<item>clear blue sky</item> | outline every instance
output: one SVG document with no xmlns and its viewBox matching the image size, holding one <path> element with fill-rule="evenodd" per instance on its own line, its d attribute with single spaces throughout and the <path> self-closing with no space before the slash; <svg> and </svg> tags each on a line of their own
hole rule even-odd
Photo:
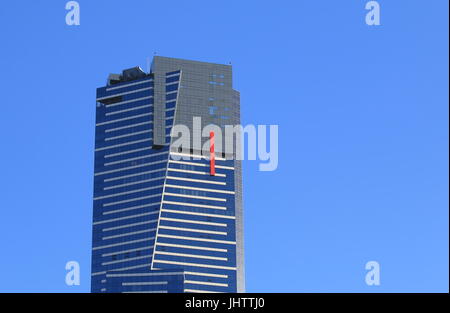
<svg viewBox="0 0 450 313">
<path fill-rule="evenodd" d="M 70 27 L 65 24 L 65 0 L 51 1 L 6 1 L 0 5 L 1 134 L 0 227 L 0 291 L 33 292 L 89 292 L 90 265 L 95 97 L 95 88 L 104 85 L 108 73 L 139 65 L 145 69 L 146 58 L 154 53 L 165 56 L 234 64 L 234 87 L 241 92 L 242 118 L 245 124 L 278 124 L 280 136 L 279 166 L 276 172 L 259 172 L 257 162 L 244 163 L 245 242 L 247 291 L 252 292 L 417 292 L 448 291 L 448 150 L 448 1 L 380 0 L 382 26 L 370 27 L 365 24 L 365 0 L 225 1 L 131 1 L 81 0 L 81 27 Z M 82 275 L 80 287 L 66 287 L 64 265 L 71 260 L 80 262 Z M 365 263 L 374 260 L 381 264 L 381 287 L 365 285 Z"/>
</svg>

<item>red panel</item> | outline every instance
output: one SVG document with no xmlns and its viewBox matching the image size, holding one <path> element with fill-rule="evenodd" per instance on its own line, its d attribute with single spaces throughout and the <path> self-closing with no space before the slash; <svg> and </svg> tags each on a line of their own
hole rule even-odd
<svg viewBox="0 0 450 313">
<path fill-rule="evenodd" d="M 215 174 L 215 155 L 214 138 L 214 132 L 211 131 L 210 134 L 210 175 L 214 176 Z"/>
</svg>

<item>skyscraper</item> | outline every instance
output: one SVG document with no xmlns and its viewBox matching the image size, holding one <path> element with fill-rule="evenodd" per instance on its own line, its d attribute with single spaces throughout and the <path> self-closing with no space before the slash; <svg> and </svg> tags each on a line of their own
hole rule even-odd
<svg viewBox="0 0 450 313">
<path fill-rule="evenodd" d="M 125 70 L 120 74 L 110 74 L 106 86 L 97 89 L 93 218 L 92 274 L 91 291 L 99 292 L 245 292 L 244 273 L 241 164 L 234 153 L 229 153 L 223 148 L 226 142 L 237 140 L 217 135 L 226 125 L 240 125 L 240 94 L 232 88 L 232 66 L 155 56 L 149 74 L 137 67 Z M 175 146 L 177 136 L 174 125 L 182 125 L 191 132 L 187 140 L 189 148 Z M 195 122 L 200 122 L 201 126 L 214 125 L 218 130 L 205 137 Z M 203 145 L 211 149 L 206 154 Z"/>
</svg>

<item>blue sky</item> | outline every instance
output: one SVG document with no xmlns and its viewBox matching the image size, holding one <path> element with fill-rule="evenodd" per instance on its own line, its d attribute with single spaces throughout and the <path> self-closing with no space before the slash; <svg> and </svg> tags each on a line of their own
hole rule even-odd
<svg viewBox="0 0 450 313">
<path fill-rule="evenodd" d="M 95 102 L 95 88 L 104 85 L 108 73 L 139 65 L 145 69 L 146 58 L 154 54 L 234 65 L 234 87 L 241 92 L 242 118 L 244 124 L 279 124 L 279 168 L 273 172 L 258 172 L 258 163 L 250 161 L 244 163 L 245 243 L 247 292 L 448 292 L 448 139 L 448 0 L 394 1 L 380 0 L 382 25 L 369 27 L 365 23 L 365 0 L 227 1 L 81 1 L 81 26 L 70 27 L 65 24 L 65 0 L 52 1 L 7 1 L 0 6 L 0 40 L 1 99 L 0 130 L 2 143 L 0 193 L 0 291 L 31 292 L 89 292 Z M 65 286 L 65 264 L 72 259 L 81 264 L 81 286 Z M 365 263 L 374 260 L 381 265 L 381 286 L 365 285 Z"/>
</svg>

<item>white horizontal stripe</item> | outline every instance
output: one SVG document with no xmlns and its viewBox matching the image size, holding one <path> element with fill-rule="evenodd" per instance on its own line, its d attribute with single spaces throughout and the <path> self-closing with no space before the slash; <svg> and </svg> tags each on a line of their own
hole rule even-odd
<svg viewBox="0 0 450 313">
<path fill-rule="evenodd" d="M 104 179 L 104 182 L 109 182 L 118 180 L 123 179 L 129 178 L 137 176 L 141 176 L 147 174 L 153 173 L 161 171 L 165 171 L 167 169 L 163 168 L 160 168 L 162 169 L 157 169 L 148 171 L 135 173 L 133 174 L 125 175 L 117 177 L 107 178 L 109 179 Z"/>
<path fill-rule="evenodd" d="M 216 163 L 215 167 L 219 169 L 233 170 L 236 168 L 228 166 L 217 165 Z"/>
<path fill-rule="evenodd" d="M 170 78 L 176 76 L 181 76 L 181 72 L 177 72 L 179 73 L 169 74 L 171 75 L 166 75 L 166 78 Z"/>
<path fill-rule="evenodd" d="M 144 139 L 128 142 L 125 143 L 108 146 L 95 149 L 96 152 L 110 149 L 115 148 L 126 146 L 138 143 L 147 142 L 145 141 L 150 141 L 153 139 L 149 138 L 151 139 Z"/>
<path fill-rule="evenodd" d="M 172 90 L 174 91 L 170 91 L 166 92 L 166 96 L 173 94 L 177 94 L 178 92 L 178 90 Z M 174 99 L 167 100 L 171 102 L 172 101 L 176 101 L 176 98 Z"/>
<path fill-rule="evenodd" d="M 153 124 L 152 121 L 145 121 L 147 122 L 142 122 L 134 124 L 127 125 L 120 127 L 113 128 L 109 129 L 105 129 L 105 133 L 114 132 L 112 131 L 122 130 L 124 129 L 136 127 L 146 125 L 151 125 Z"/>
<path fill-rule="evenodd" d="M 198 281 L 186 280 L 183 282 L 186 284 L 195 284 L 206 285 L 213 286 L 228 287 L 228 284 L 224 283 L 218 283 L 202 281 Z"/>
<path fill-rule="evenodd" d="M 201 229 L 197 229 L 181 227 L 175 227 L 171 226 L 159 225 L 159 228 L 164 229 L 173 230 L 184 231 L 195 232 L 211 234 L 222 235 L 227 235 L 227 232 L 213 231 L 205 230 Z"/>
<path fill-rule="evenodd" d="M 111 154 L 108 154 L 104 155 L 104 158 L 108 158 L 118 156 L 132 153 L 147 150 L 151 150 L 153 149 L 150 145 L 149 147 L 145 147 L 131 150 L 124 151 Z"/>
<path fill-rule="evenodd" d="M 143 114 L 135 115 L 118 119 L 102 122 L 96 124 L 96 126 L 101 126 L 117 122 L 133 119 L 141 117 L 153 115 L 153 113 L 145 113 Z"/>
<path fill-rule="evenodd" d="M 94 200 L 100 200 L 109 198 L 114 197 L 130 194 L 136 193 L 149 190 L 156 189 L 162 187 L 162 185 L 158 186 L 154 186 L 145 188 L 130 190 L 125 192 L 117 193 L 112 194 L 103 196 L 95 197 Z M 105 203 L 104 206 L 106 206 Z"/>
<path fill-rule="evenodd" d="M 209 164 L 197 163 L 193 162 L 179 161 L 170 159 L 169 162 L 172 163 L 177 164 L 181 164 L 195 166 L 207 167 L 211 166 Z M 215 167 L 221 169 L 235 170 L 234 169 L 234 167 L 224 166 L 222 166 L 215 164 Z"/>
<path fill-rule="evenodd" d="M 106 215 L 107 215 L 116 213 L 128 211 L 137 209 L 142 208 L 148 207 L 149 206 L 158 205 L 161 203 L 159 202 L 155 202 L 147 204 L 139 205 L 138 205 L 121 209 L 114 210 L 110 211 L 106 211 L 101 214 Z"/>
<path fill-rule="evenodd" d="M 162 281 L 160 282 L 124 282 L 123 281 L 122 286 L 138 286 L 155 285 L 166 285 L 169 283 L 166 281 Z"/>
<path fill-rule="evenodd" d="M 158 272 L 150 273 L 129 273 L 111 274 L 107 273 L 106 277 L 146 277 L 157 276 L 176 275 L 182 275 L 185 273 L 181 271 L 179 272 L 166 272 L 156 273 Z"/>
<path fill-rule="evenodd" d="M 105 106 L 109 109 L 117 106 L 126 104 L 136 102 L 143 100 L 145 100 L 153 98 L 153 96 L 146 96 L 148 97 L 144 97 L 122 101 L 109 104 L 108 104 Z"/>
<path fill-rule="evenodd" d="M 157 161 L 131 166 L 125 167 L 107 171 L 97 173 L 93 174 L 96 176 L 108 174 L 122 171 L 126 170 L 133 169 L 141 167 L 163 163 L 168 162 L 165 160 L 159 160 L 161 161 Z"/>
<path fill-rule="evenodd" d="M 204 196 L 200 196 L 184 194 L 173 193 L 165 192 L 164 195 L 170 196 L 174 196 L 184 198 L 200 199 L 204 200 L 217 201 L 226 202 L 227 200 L 223 198 L 209 197 Z"/>
<path fill-rule="evenodd" d="M 185 262 L 180 262 L 164 260 L 154 260 L 154 262 L 161 263 L 169 264 L 182 265 L 196 267 L 212 268 L 221 269 L 232 270 L 236 270 L 236 267 L 219 266 L 204 264 L 193 263 Z"/>
<path fill-rule="evenodd" d="M 158 247 L 163 246 L 179 248 L 193 249 L 209 251 L 223 252 L 227 252 L 228 251 L 227 249 L 223 249 L 206 247 L 189 245 L 174 244 L 168 243 L 157 243 L 157 245 Z"/>
<path fill-rule="evenodd" d="M 140 222 L 129 224 L 113 227 L 103 229 L 102 231 L 105 232 L 120 229 L 137 226 L 149 224 L 154 223 L 158 221 L 158 219 L 154 219 L 156 220 L 152 220 Z"/>
<path fill-rule="evenodd" d="M 129 202 L 141 200 L 158 197 L 162 195 L 160 194 L 154 194 L 156 195 L 152 195 L 141 197 L 129 199 L 113 202 L 112 203 L 102 204 L 103 207 L 106 207 L 118 204 L 121 204 Z M 164 186 L 157 186 L 155 187 L 151 187 L 154 188 L 160 188 Z"/>
<path fill-rule="evenodd" d="M 226 183 L 224 182 L 211 181 L 196 179 L 180 177 L 172 176 L 167 176 L 167 179 L 171 179 L 183 181 L 195 182 L 204 183 L 213 184 L 222 185 L 226 185 Z"/>
<path fill-rule="evenodd" d="M 101 271 L 103 272 L 96 272 L 91 274 L 91 276 L 94 276 L 106 274 L 106 271 Z"/>
<path fill-rule="evenodd" d="M 219 257 L 208 256 L 202 255 L 186 254 L 182 253 L 178 253 L 159 251 L 155 251 L 155 254 L 167 255 L 184 257 L 199 258 L 215 260 L 225 261 L 229 260 L 227 258 Z M 155 261 L 159 261 L 157 260 L 155 259 Z"/>
<path fill-rule="evenodd" d="M 129 262 L 130 261 L 134 261 L 147 258 L 151 258 L 153 256 L 151 255 L 146 255 L 142 256 L 130 258 L 123 259 L 106 262 L 101 263 L 102 266 L 114 264 L 121 263 Z"/>
<path fill-rule="evenodd" d="M 108 166 L 121 163 L 143 159 L 153 157 L 159 156 L 167 154 L 167 152 L 160 152 L 162 153 L 148 154 L 141 156 L 125 159 L 106 163 L 103 165 Z M 144 148 L 146 149 L 150 149 L 148 148 Z M 140 150 L 144 150 L 144 149 L 140 149 Z"/>
<path fill-rule="evenodd" d="M 182 189 L 195 190 L 209 192 L 221 193 L 228 194 L 235 194 L 235 192 L 234 191 L 222 190 L 214 189 L 202 188 L 187 186 L 180 185 L 176 185 L 166 184 L 166 187 L 168 187 Z"/>
<path fill-rule="evenodd" d="M 179 210 L 165 209 L 163 207 L 162 212 L 165 212 L 174 213 L 190 215 L 203 216 L 220 218 L 231 219 L 235 219 L 235 217 L 234 216 L 224 215 L 214 214 L 195 212 Z"/>
<path fill-rule="evenodd" d="M 183 272 L 187 275 L 204 276 L 211 277 L 224 278 L 228 278 L 228 275 L 213 274 L 209 273 L 195 272 L 191 272 L 185 271 L 187 272 Z"/>
<path fill-rule="evenodd" d="M 212 291 L 199 290 L 189 289 L 184 289 L 184 292 L 197 293 L 222 293 L 224 292 Z"/>
<path fill-rule="evenodd" d="M 125 291 L 120 293 L 127 294 L 140 294 L 157 293 L 168 293 L 168 291 L 166 290 L 158 290 L 154 291 Z"/>
<path fill-rule="evenodd" d="M 128 219 L 150 215 L 158 214 L 160 210 L 156 210 L 156 211 L 139 214 L 128 216 L 121 217 L 119 218 L 115 218 L 107 220 L 97 221 L 99 222 L 94 222 L 93 225 L 97 225 L 106 223 L 118 221 L 126 219 Z"/>
<path fill-rule="evenodd" d="M 154 131 L 152 130 L 143 130 L 145 131 L 140 131 L 132 133 L 130 133 L 118 136 L 105 138 L 105 141 L 109 141 L 124 138 L 134 136 L 147 133 L 151 133 Z"/>
<path fill-rule="evenodd" d="M 135 110 L 138 110 L 144 108 L 149 108 L 153 106 L 152 104 L 145 104 L 147 105 L 143 105 L 126 109 L 120 110 L 109 112 L 106 113 L 105 116 L 109 116 L 113 115 L 127 112 Z"/>
<path fill-rule="evenodd" d="M 125 250 L 114 252 L 103 254 L 102 253 L 102 257 L 106 257 L 114 255 L 116 255 L 133 252 L 147 250 L 153 249 L 153 246 L 147 246 L 145 247 L 135 248 L 133 249 Z"/>
<path fill-rule="evenodd" d="M 145 87 L 147 88 L 143 88 L 130 91 L 120 93 L 106 96 L 104 97 L 98 98 L 95 100 L 99 101 L 107 99 L 116 97 L 130 94 L 153 89 L 153 87 Z"/>
<path fill-rule="evenodd" d="M 154 80 L 152 79 L 148 79 L 150 80 L 145 80 L 128 84 L 124 84 L 124 85 L 114 87 L 106 88 L 106 91 L 109 91 L 124 88 L 132 86 L 146 83 L 151 82 Z"/>
<path fill-rule="evenodd" d="M 96 250 L 109 248 L 119 246 L 141 242 L 153 240 L 156 238 L 154 237 L 149 237 L 151 238 L 146 238 L 135 240 L 125 242 L 121 242 L 113 244 L 106 245 L 94 247 L 92 250 Z"/>
<path fill-rule="evenodd" d="M 144 268 L 149 268 L 151 266 L 151 262 L 150 264 L 145 264 L 134 266 L 127 267 L 115 269 L 111 269 L 111 271 L 122 271 L 134 269 L 141 268 L 146 267 Z"/>
<path fill-rule="evenodd" d="M 156 231 L 156 228 L 154 228 L 152 229 L 144 230 L 132 232 L 125 233 L 116 235 L 106 236 L 102 238 L 102 240 L 106 240 L 123 237 L 140 234 Z"/>
<path fill-rule="evenodd" d="M 182 153 L 176 152 L 171 151 L 170 153 L 171 155 L 184 156 L 192 158 L 205 159 L 209 159 L 209 153 L 208 151 L 208 156 L 199 155 L 189 154 Z M 217 157 L 215 157 L 215 160 L 223 161 L 227 160 L 225 158 Z"/>
<path fill-rule="evenodd" d="M 182 202 L 174 201 L 165 201 L 164 199 L 163 203 L 168 204 L 180 205 L 194 207 L 208 208 L 211 209 L 225 210 L 227 209 L 226 207 L 209 205 L 199 204 Z"/>
<path fill-rule="evenodd" d="M 174 218 L 160 217 L 160 220 L 173 221 L 173 222 L 190 223 L 195 224 L 206 225 L 222 227 L 226 227 L 228 225 L 224 223 L 205 222 L 204 221 L 192 220 L 180 219 Z"/>
<path fill-rule="evenodd" d="M 179 172 L 186 173 L 195 174 L 206 175 L 210 175 L 210 173 L 208 172 L 202 172 L 198 171 L 186 170 L 175 168 L 168 168 L 169 171 Z M 223 174 L 216 173 L 215 176 L 220 177 L 227 177 L 225 176 L 227 175 Z"/>
<path fill-rule="evenodd" d="M 145 97 L 137 98 L 124 101 L 116 102 L 117 103 L 107 104 L 106 107 L 109 108 L 114 107 L 122 105 L 139 101 L 153 98 L 153 96 L 147 96 Z"/>
<path fill-rule="evenodd" d="M 229 244 L 234 245 L 237 243 L 234 241 L 216 240 L 212 239 L 198 238 L 194 237 L 180 236 L 170 235 L 162 234 L 158 234 L 158 237 L 170 238 L 175 239 L 180 239 L 196 241 L 209 242 L 225 244 Z"/>
<path fill-rule="evenodd" d="M 164 178 L 164 176 L 160 176 L 158 177 L 157 177 L 149 179 L 137 181 L 135 182 L 118 185 L 110 186 L 112 187 L 108 187 L 102 188 L 105 190 L 109 190 L 111 189 L 123 187 L 130 186 L 138 184 L 140 184 L 148 182 L 160 180 Z"/>
</svg>

